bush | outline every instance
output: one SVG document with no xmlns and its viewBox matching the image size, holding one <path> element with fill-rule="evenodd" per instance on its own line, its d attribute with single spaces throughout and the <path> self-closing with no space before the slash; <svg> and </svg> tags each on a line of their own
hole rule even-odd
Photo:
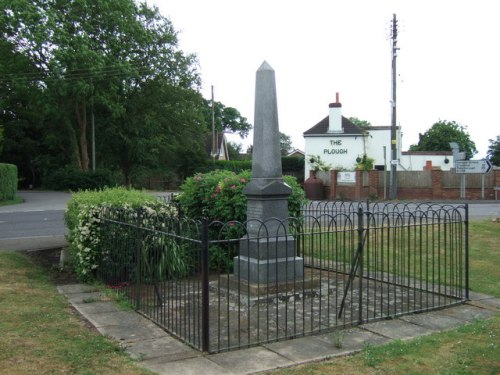
<svg viewBox="0 0 500 375">
<path fill-rule="evenodd" d="M 62 191 L 68 191 L 93 190 L 102 189 L 106 187 L 112 187 L 116 185 L 116 180 L 113 175 L 113 172 L 104 169 L 96 170 L 95 172 L 91 171 L 83 171 L 67 167 L 55 171 L 49 174 L 44 181 L 44 187 L 48 189 Z"/>
<path fill-rule="evenodd" d="M 14 200 L 17 191 L 18 175 L 17 167 L 15 165 L 11 164 L 0 163 L 0 201 Z"/>
<path fill-rule="evenodd" d="M 242 190 L 251 179 L 251 172 L 247 170 L 238 174 L 225 170 L 219 170 L 204 174 L 198 174 L 187 179 L 181 187 L 182 192 L 177 198 L 184 215 L 191 219 L 198 219 L 206 218 L 210 221 L 219 221 L 229 225 L 214 225 L 212 230 L 211 237 L 221 240 L 237 239 L 243 236 L 245 231 L 243 226 L 233 222 L 246 222 L 247 199 Z M 210 267 L 221 272 L 231 272 L 233 265 L 233 258 L 238 252 L 238 242 L 233 242 L 210 247 Z M 305 200 L 304 192 L 294 177 L 284 175 L 284 181 L 293 189 L 288 201 L 289 216 L 297 218 L 300 214 L 300 209 Z"/>
<path fill-rule="evenodd" d="M 302 172 L 303 174 L 304 170 L 305 164 L 305 159 L 301 157 L 282 157 L 282 169 L 284 174 L 289 173 Z"/>
<path fill-rule="evenodd" d="M 185 215 L 192 219 L 199 219 L 206 218 L 210 221 L 218 220 L 222 222 L 237 221 L 244 222 L 246 218 L 247 199 L 243 192 L 244 188 L 251 179 L 251 172 L 247 170 L 237 174 L 233 172 L 225 170 L 218 170 L 204 174 L 198 174 L 193 177 L 188 178 L 181 187 L 181 194 L 177 197 L 182 210 Z M 293 189 L 288 201 L 289 216 L 296 217 L 300 215 L 300 207 L 304 203 L 305 197 L 304 192 L 293 176 L 284 176 L 284 181 Z"/>
<path fill-rule="evenodd" d="M 132 224 L 139 224 L 147 228 L 154 229 L 160 220 L 177 214 L 172 208 L 154 197 L 143 192 L 134 190 L 127 190 L 123 188 L 113 188 L 100 191 L 85 191 L 74 193 L 68 203 L 68 207 L 65 217 L 66 224 L 69 230 L 70 256 L 76 273 L 81 280 L 93 279 L 101 266 L 110 264 L 110 256 L 120 259 L 121 267 L 128 269 L 133 260 L 128 253 L 114 255 L 111 253 L 112 245 L 107 239 L 110 235 L 103 228 L 103 213 L 118 209 L 122 217 L 135 219 Z M 147 252 L 151 246 L 152 238 L 146 236 L 143 240 L 142 252 Z M 129 240 L 127 230 L 119 229 L 121 233 L 114 233 L 122 239 Z M 115 273 L 122 273 L 119 269 L 115 269 Z"/>
</svg>

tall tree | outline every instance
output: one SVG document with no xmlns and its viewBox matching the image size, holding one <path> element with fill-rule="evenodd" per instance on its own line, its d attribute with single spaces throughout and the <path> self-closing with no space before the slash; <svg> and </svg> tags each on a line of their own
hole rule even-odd
<svg viewBox="0 0 500 375">
<path fill-rule="evenodd" d="M 466 152 L 466 159 L 471 159 L 477 152 L 475 144 L 471 139 L 469 134 L 467 132 L 467 127 L 459 124 L 454 121 L 446 121 L 440 120 L 424 133 L 419 133 L 419 140 L 418 144 L 411 145 L 409 149 L 412 151 L 450 151 L 451 149 L 449 142 L 456 142 L 459 146 L 461 151 Z"/>
<path fill-rule="evenodd" d="M 227 107 L 223 104 L 221 102 L 215 101 L 213 110 L 215 130 L 221 132 L 232 134 L 238 134 L 242 138 L 246 138 L 249 132 L 252 128 L 251 124 L 249 124 L 246 118 L 236 109 L 232 107 Z M 212 116 L 212 105 L 211 100 L 205 100 L 205 120 L 211 132 Z"/>
<path fill-rule="evenodd" d="M 281 155 L 284 156 L 288 155 L 291 152 L 292 148 L 292 144 L 291 137 L 281 132 L 279 133 L 280 141 L 280 147 Z"/>
<path fill-rule="evenodd" d="M 500 135 L 497 135 L 496 140 L 490 139 L 489 142 L 489 147 L 487 152 L 487 156 L 488 160 L 490 160 L 492 164 L 496 166 L 500 166 Z"/>
<path fill-rule="evenodd" d="M 4 0 L 5 4 L 0 22 L 2 37 L 17 53 L 28 59 L 36 74 L 26 72 L 17 76 L 39 85 L 47 140 L 48 144 L 61 149 L 64 155 L 82 170 L 89 170 L 89 130 L 92 113 L 96 115 L 99 148 L 122 158 L 119 164 L 127 179 L 135 164 L 158 162 L 163 155 L 152 144 L 162 141 L 176 145 L 168 149 L 176 149 L 183 142 L 188 147 L 197 137 L 196 127 L 200 126 L 198 89 L 199 83 L 195 55 L 186 55 L 178 49 L 176 32 L 168 19 L 160 15 L 157 8 L 151 8 L 145 3 L 138 4 L 131 0 L 10 0 Z M 150 104 L 155 97 L 171 102 Z M 185 102 L 196 101 L 191 107 Z M 191 137 L 184 137 L 187 130 Z"/>
</svg>

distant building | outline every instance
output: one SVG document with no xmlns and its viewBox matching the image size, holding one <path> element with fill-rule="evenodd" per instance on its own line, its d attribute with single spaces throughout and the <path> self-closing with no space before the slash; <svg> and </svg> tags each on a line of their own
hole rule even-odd
<svg viewBox="0 0 500 375">
<path fill-rule="evenodd" d="M 224 133 L 219 132 L 213 133 L 211 132 L 207 134 L 206 140 L 206 144 L 205 142 L 207 152 L 210 157 L 216 160 L 229 160 L 229 157 L 227 145 L 227 141 L 226 137 Z"/>
<path fill-rule="evenodd" d="M 354 170 L 359 160 L 365 155 L 370 158 L 374 159 L 374 168 L 379 170 L 390 169 L 391 157 L 391 126 L 373 126 L 369 128 L 360 128 L 342 115 L 342 106 L 337 92 L 336 103 L 329 103 L 329 115 L 312 127 L 303 133 L 305 141 L 305 178 L 308 178 L 311 167 L 308 161 L 308 156 L 315 155 L 320 156 L 321 160 L 335 169 Z M 452 152 L 401 152 L 401 128 L 397 126 L 396 131 L 398 170 L 420 170 L 431 167 L 439 167 L 444 170 L 449 170 L 453 165 L 453 157 Z"/>
<path fill-rule="evenodd" d="M 304 151 L 298 149 L 294 149 L 294 150 L 287 154 L 287 157 L 299 157 L 304 158 L 305 156 L 305 155 Z"/>
</svg>

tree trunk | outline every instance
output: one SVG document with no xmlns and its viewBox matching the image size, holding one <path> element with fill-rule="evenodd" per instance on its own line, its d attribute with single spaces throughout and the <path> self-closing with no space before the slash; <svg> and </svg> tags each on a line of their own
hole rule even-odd
<svg viewBox="0 0 500 375">
<path fill-rule="evenodd" d="M 87 123 L 86 102 L 84 99 L 81 105 L 77 105 L 75 109 L 79 130 L 79 142 L 80 160 L 80 164 L 81 170 L 85 171 L 89 171 L 89 160 L 87 138 Z"/>
</svg>

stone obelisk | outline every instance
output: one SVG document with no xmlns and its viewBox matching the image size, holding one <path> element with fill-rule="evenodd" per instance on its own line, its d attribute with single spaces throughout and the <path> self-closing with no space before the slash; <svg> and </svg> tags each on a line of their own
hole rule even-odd
<svg viewBox="0 0 500 375">
<path fill-rule="evenodd" d="M 256 72 L 254 131 L 252 159 L 252 179 L 244 190 L 247 200 L 247 235 L 240 240 L 240 255 L 234 258 L 235 270 L 235 276 L 252 283 L 267 284 L 285 283 L 289 281 L 303 278 L 303 259 L 296 256 L 296 245 L 294 239 L 288 232 L 288 198 L 291 193 L 291 188 L 283 181 L 276 93 L 275 72 L 268 63 L 264 62 Z"/>
</svg>

